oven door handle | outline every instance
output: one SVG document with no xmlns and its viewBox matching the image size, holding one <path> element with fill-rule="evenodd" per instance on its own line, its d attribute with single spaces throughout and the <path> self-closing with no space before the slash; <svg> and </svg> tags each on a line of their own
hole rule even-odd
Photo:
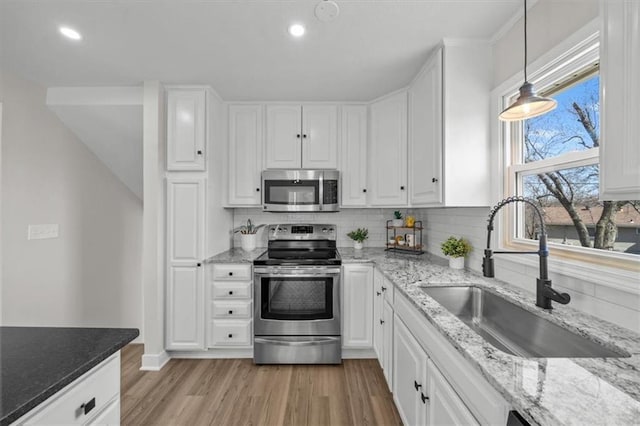
<svg viewBox="0 0 640 426">
<path fill-rule="evenodd" d="M 271 271 L 267 272 L 255 271 L 255 275 L 262 277 L 269 278 L 278 278 L 283 277 L 287 278 L 302 277 L 317 277 L 321 276 L 326 277 L 335 277 L 340 275 L 339 270 L 332 270 L 328 271 L 314 271 L 313 272 L 307 271 L 294 272 L 290 271 Z"/>
<path fill-rule="evenodd" d="M 276 345 L 287 346 L 313 346 L 326 344 L 335 342 L 340 340 L 340 337 L 332 337 L 328 336 L 326 337 L 316 337 L 312 340 L 299 341 L 287 340 L 274 339 L 270 339 L 259 337 L 254 337 L 254 343 L 260 343 Z"/>
</svg>

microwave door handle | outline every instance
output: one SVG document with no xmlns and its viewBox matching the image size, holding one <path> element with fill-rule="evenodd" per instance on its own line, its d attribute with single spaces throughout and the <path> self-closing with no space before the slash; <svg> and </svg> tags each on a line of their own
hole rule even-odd
<svg viewBox="0 0 640 426">
<path fill-rule="evenodd" d="M 324 173 L 320 173 L 318 180 L 319 180 L 319 195 L 318 206 L 319 210 L 324 210 L 324 205 L 323 207 L 324 201 Z"/>
</svg>

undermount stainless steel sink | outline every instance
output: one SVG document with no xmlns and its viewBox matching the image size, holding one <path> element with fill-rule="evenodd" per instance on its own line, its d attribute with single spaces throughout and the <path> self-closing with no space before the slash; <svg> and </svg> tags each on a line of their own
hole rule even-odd
<svg viewBox="0 0 640 426">
<path fill-rule="evenodd" d="M 461 286 L 459 287 L 423 287 L 422 291 L 434 299 L 489 343 L 498 349 L 510 354 L 526 358 L 544 357 L 548 358 L 555 357 L 582 358 L 629 357 L 625 353 L 612 350 L 561 327 L 524 309 L 493 293 L 474 286 Z"/>
</svg>

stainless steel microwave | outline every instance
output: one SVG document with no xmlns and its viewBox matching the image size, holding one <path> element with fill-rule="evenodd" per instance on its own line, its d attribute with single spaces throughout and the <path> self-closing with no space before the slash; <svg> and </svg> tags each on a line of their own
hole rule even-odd
<svg viewBox="0 0 640 426">
<path fill-rule="evenodd" d="M 318 211 L 335 212 L 339 210 L 339 171 L 335 170 L 264 170 L 262 174 L 263 211 L 269 211 L 280 212 L 284 211 L 301 212 L 314 212 Z"/>
</svg>

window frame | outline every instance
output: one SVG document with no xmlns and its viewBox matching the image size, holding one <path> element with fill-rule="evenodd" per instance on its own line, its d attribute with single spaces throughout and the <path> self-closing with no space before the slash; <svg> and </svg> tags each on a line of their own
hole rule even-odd
<svg viewBox="0 0 640 426">
<path fill-rule="evenodd" d="M 549 171 L 560 163 L 565 167 L 572 167 L 594 164 L 594 158 L 599 158 L 599 148 L 576 152 L 565 153 L 553 158 L 542 160 L 532 163 L 518 164 L 522 156 L 523 144 L 512 145 L 511 140 L 522 140 L 522 126 L 501 122 L 495 118 L 492 122 L 493 139 L 497 139 L 492 155 L 493 168 L 499 172 L 492 183 L 492 192 L 496 201 L 519 193 L 516 178 L 518 172 Z M 637 280 L 640 267 L 640 256 L 626 253 L 603 251 L 596 251 L 591 248 L 550 243 L 550 263 L 556 271 L 593 281 L 595 275 L 601 278 L 604 285 L 638 291 L 638 286 L 627 283 L 628 279 Z M 530 77 L 529 81 L 534 84 L 539 92 L 543 92 L 567 76 L 586 69 L 588 65 L 599 61 L 599 34 L 600 30 L 599 21 L 596 19 L 527 66 Z M 537 242 L 516 237 L 518 228 L 517 214 L 524 212 L 524 206 L 511 204 L 504 209 L 505 213 L 497 217 L 498 225 L 496 234 L 498 248 L 510 250 L 537 250 Z M 517 94 L 522 81 L 522 72 L 518 73 L 495 88 L 492 93 L 492 117 L 496 117 L 510 102 Z M 508 261 L 534 266 L 537 260 L 524 256 L 509 256 Z"/>
</svg>

